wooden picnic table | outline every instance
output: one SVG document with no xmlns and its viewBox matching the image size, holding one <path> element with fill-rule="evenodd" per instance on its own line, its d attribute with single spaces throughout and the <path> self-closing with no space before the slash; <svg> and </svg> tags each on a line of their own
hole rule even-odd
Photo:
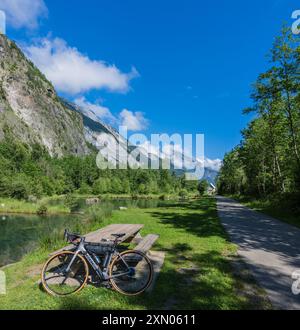
<svg viewBox="0 0 300 330">
<path fill-rule="evenodd" d="M 144 226 L 140 224 L 113 224 L 108 226 L 86 235 L 85 234 L 86 242 L 93 243 L 99 243 L 103 240 L 112 240 L 116 239 L 111 234 L 124 234 L 126 235 L 119 239 L 119 244 L 126 242 L 130 242 L 138 235 L 140 231 Z M 50 254 L 54 255 L 62 251 L 66 251 L 74 249 L 74 245 L 69 245 L 59 250 Z"/>
<path fill-rule="evenodd" d="M 97 231 L 93 232 L 90 233 L 85 236 L 87 242 L 95 243 L 99 243 L 102 239 L 107 239 L 112 240 L 116 239 L 111 235 L 116 234 L 125 234 L 125 236 L 119 239 L 120 244 L 121 243 L 126 242 L 130 242 L 140 231 L 144 226 L 145 225 L 137 224 L 112 224 Z"/>
<path fill-rule="evenodd" d="M 112 224 L 96 231 L 84 235 L 87 243 L 101 243 L 101 240 L 105 239 L 112 240 L 116 239 L 111 234 L 124 234 L 126 235 L 119 239 L 119 244 L 126 242 L 132 242 L 138 245 L 133 249 L 147 254 L 153 265 L 154 271 L 154 279 L 151 286 L 146 291 L 152 291 L 154 287 L 155 281 L 161 269 L 164 262 L 165 256 L 165 252 L 150 251 L 150 249 L 159 237 L 159 235 L 155 234 L 149 234 L 144 237 L 140 236 L 140 232 L 144 225 L 138 224 Z M 75 249 L 74 245 L 69 245 L 55 252 L 51 253 L 50 257 L 62 251 L 74 250 Z"/>
</svg>

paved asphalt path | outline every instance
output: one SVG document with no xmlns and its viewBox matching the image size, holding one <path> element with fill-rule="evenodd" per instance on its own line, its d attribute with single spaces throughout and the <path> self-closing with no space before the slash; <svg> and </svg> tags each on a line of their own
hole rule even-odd
<svg viewBox="0 0 300 330">
<path fill-rule="evenodd" d="M 279 309 L 295 309 L 300 310 L 300 295 L 293 295 L 291 288 L 294 281 L 292 278 L 292 273 L 297 270 L 300 272 L 300 229 L 277 220 L 269 216 L 254 211 L 244 206 L 233 200 L 218 196 L 217 199 L 217 205 L 219 216 L 233 243 L 239 246 L 239 254 L 248 265 L 259 285 L 264 288 L 274 308 Z"/>
</svg>

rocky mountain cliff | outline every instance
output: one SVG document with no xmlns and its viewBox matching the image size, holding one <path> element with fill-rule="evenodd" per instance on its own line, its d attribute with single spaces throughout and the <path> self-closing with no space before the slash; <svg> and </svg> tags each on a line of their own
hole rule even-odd
<svg viewBox="0 0 300 330">
<path fill-rule="evenodd" d="M 88 145 L 84 133 L 84 129 L 82 116 L 66 107 L 64 103 L 60 100 L 51 84 L 45 77 L 24 55 L 14 42 L 10 40 L 4 35 L 0 34 L 0 139 L 2 139 L 6 130 L 11 131 L 16 137 L 29 144 L 36 143 L 45 146 L 51 156 L 62 156 L 68 154 L 83 155 L 89 153 Z"/>
</svg>

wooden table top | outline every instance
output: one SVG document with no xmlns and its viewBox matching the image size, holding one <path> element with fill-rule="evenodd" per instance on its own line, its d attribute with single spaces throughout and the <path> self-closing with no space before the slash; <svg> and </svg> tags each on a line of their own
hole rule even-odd
<svg viewBox="0 0 300 330">
<path fill-rule="evenodd" d="M 144 226 L 145 225 L 135 224 L 112 224 L 97 231 L 93 232 L 90 233 L 85 236 L 87 242 L 98 243 L 103 239 L 115 240 L 113 239 L 115 238 L 110 235 L 114 234 L 126 234 L 125 236 L 119 239 L 120 243 L 127 241 L 130 238 L 136 236 L 136 235 Z"/>
<path fill-rule="evenodd" d="M 96 231 L 83 235 L 86 239 L 86 242 L 95 243 L 99 243 L 104 239 L 112 240 L 116 239 L 111 235 L 114 234 L 125 234 L 125 236 L 119 239 L 119 243 L 127 242 L 130 238 L 134 238 L 144 226 L 145 225 L 137 224 L 113 224 L 105 227 Z M 74 245 L 69 245 L 59 250 L 52 253 L 50 255 L 54 255 L 62 251 L 70 250 L 74 248 Z"/>
</svg>

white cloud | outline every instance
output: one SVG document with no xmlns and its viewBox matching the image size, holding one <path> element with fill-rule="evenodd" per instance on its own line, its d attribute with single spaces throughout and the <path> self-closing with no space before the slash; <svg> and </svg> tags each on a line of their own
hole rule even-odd
<svg viewBox="0 0 300 330">
<path fill-rule="evenodd" d="M 95 121 L 99 119 L 103 120 L 107 120 L 111 123 L 115 122 L 117 120 L 116 119 L 112 114 L 108 108 L 103 106 L 98 102 L 99 103 L 92 103 L 86 100 L 85 97 L 81 97 L 74 100 L 74 103 L 82 109 L 85 115 Z"/>
<path fill-rule="evenodd" d="M 205 158 L 204 165 L 207 168 L 211 169 L 215 171 L 220 171 L 222 164 L 222 160 L 218 159 L 212 160 L 208 158 Z M 197 159 L 198 162 L 203 163 L 201 160 Z"/>
<path fill-rule="evenodd" d="M 208 158 L 206 158 L 205 161 L 205 167 L 208 168 L 213 169 L 211 170 L 219 171 L 222 165 L 222 160 L 218 159 L 212 160 Z"/>
<path fill-rule="evenodd" d="M 6 13 L 7 19 L 8 24 L 15 28 L 19 28 L 26 27 L 24 28 L 34 29 L 38 27 L 39 19 L 47 16 L 48 10 L 43 0 L 0 0 L 0 10 L 2 10 Z"/>
<path fill-rule="evenodd" d="M 129 131 L 140 131 L 146 129 L 148 125 L 148 120 L 143 116 L 145 115 L 141 112 L 133 112 L 126 109 L 125 109 L 119 114 L 121 123 L 122 126 L 126 126 Z"/>
<path fill-rule="evenodd" d="M 94 89 L 105 89 L 116 92 L 125 92 L 129 90 L 129 84 L 132 79 L 138 76 L 138 73 L 134 67 L 130 73 L 123 73 L 114 65 L 110 65 L 102 61 L 96 60 L 92 60 L 87 56 L 79 52 L 76 48 L 68 46 L 66 42 L 59 38 L 51 39 L 45 38 L 40 40 L 34 45 L 28 46 L 24 49 L 27 55 L 55 86 L 59 91 L 74 95 L 82 93 Z"/>
<path fill-rule="evenodd" d="M 84 97 L 80 97 L 73 100 L 74 104 L 80 107 L 82 113 L 86 116 L 97 122 L 99 119 L 105 122 L 115 126 L 119 125 L 120 126 L 126 126 L 129 131 L 140 131 L 146 128 L 148 124 L 148 120 L 145 118 L 143 113 L 139 112 L 134 112 L 124 109 L 118 116 L 114 116 L 111 112 L 109 108 L 103 106 L 100 102 L 92 103 Z M 145 143 L 144 149 L 147 150 L 148 146 L 151 146 L 150 142 L 149 145 Z"/>
</svg>

